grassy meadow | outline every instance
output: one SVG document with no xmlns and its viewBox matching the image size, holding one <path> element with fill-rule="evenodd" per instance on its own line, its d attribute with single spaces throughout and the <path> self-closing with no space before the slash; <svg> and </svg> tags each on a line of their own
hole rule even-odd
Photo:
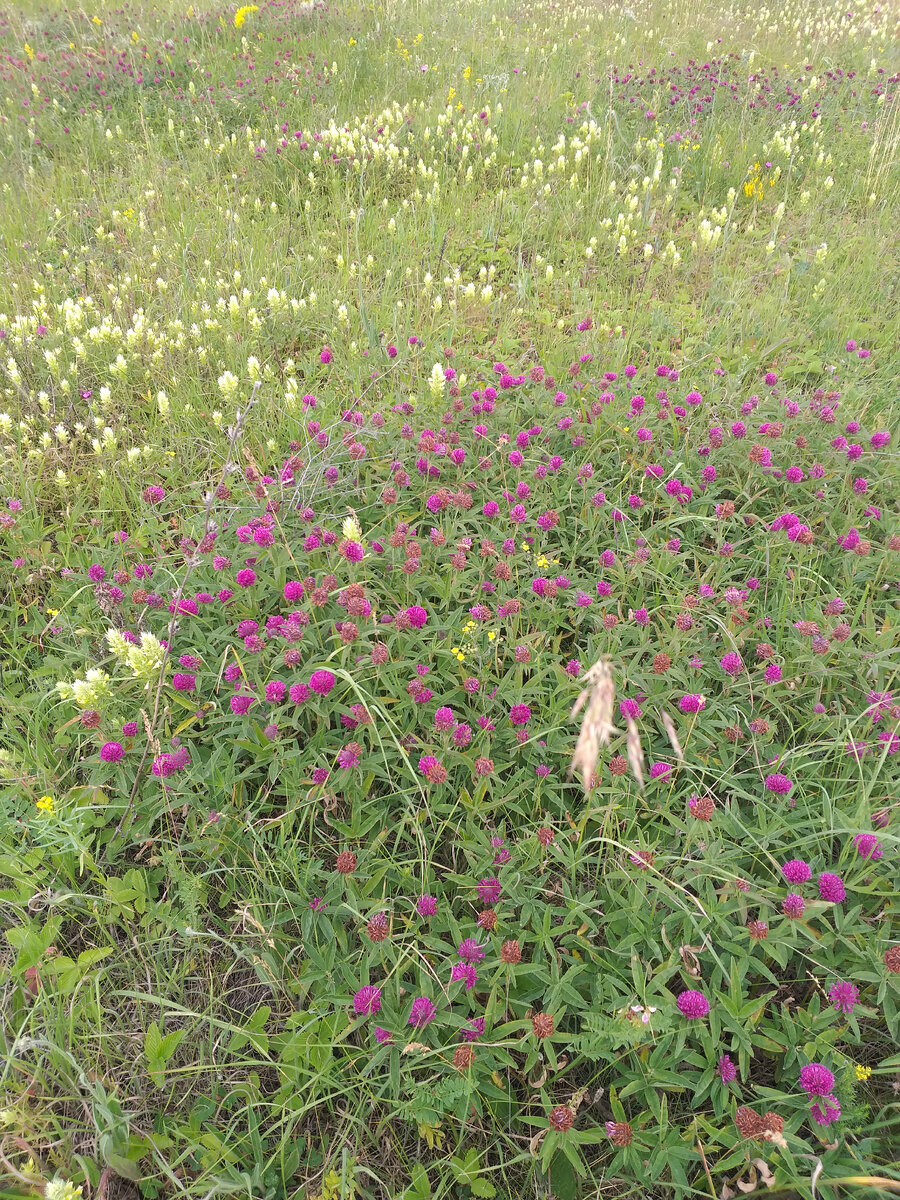
<svg viewBox="0 0 900 1200">
<path fill-rule="evenodd" d="M 0 1189 L 50 1200 L 449 1200 L 701 1197 L 871 1198 L 900 1192 L 900 879 L 900 504 L 900 12 L 893 0 L 756 0 L 268 2 L 245 6 L 9 0 L 0 21 Z"/>
</svg>

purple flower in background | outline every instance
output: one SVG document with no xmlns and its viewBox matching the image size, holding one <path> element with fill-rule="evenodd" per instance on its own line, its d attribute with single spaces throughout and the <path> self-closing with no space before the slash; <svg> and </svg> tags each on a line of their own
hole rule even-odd
<svg viewBox="0 0 900 1200">
<path fill-rule="evenodd" d="M 728 652 L 720 660 L 720 665 L 725 673 L 733 677 L 737 676 L 743 671 L 744 665 L 741 656 L 736 652 Z"/>
<path fill-rule="evenodd" d="M 799 1075 L 800 1086 L 811 1096 L 824 1096 L 831 1093 L 835 1082 L 834 1074 L 822 1064 L 814 1062 L 807 1064 L 801 1068 Z"/>
<path fill-rule="evenodd" d="M 869 833 L 859 833 L 852 839 L 860 858 L 876 861 L 882 857 L 883 853 L 883 846 L 875 834 Z"/>
<path fill-rule="evenodd" d="M 684 990 L 677 996 L 676 1003 L 678 1008 L 682 1015 L 688 1019 L 700 1019 L 706 1016 L 710 1010 L 710 1004 L 706 996 L 699 990 Z"/>
<path fill-rule="evenodd" d="M 764 785 L 766 789 L 780 795 L 785 795 L 792 791 L 793 783 L 786 775 L 779 773 L 773 773 L 765 777 Z"/>
<path fill-rule="evenodd" d="M 841 1110 L 839 1102 L 833 1095 L 825 1095 L 811 1105 L 810 1112 L 816 1123 L 822 1126 L 828 1125 L 841 1118 Z"/>
<path fill-rule="evenodd" d="M 437 902 L 435 897 L 429 894 L 422 894 L 416 904 L 416 910 L 420 916 L 427 917 L 434 916 L 437 912 Z"/>
<path fill-rule="evenodd" d="M 481 880 L 477 887 L 479 898 L 483 903 L 490 904 L 494 904 L 500 899 L 501 891 L 501 886 L 499 880 L 495 877 L 486 877 Z"/>
<path fill-rule="evenodd" d="M 407 1023 L 418 1028 L 422 1028 L 432 1021 L 436 1012 L 436 1007 L 432 1001 L 426 997 L 418 997 L 413 1001 L 409 1018 Z"/>
<path fill-rule="evenodd" d="M 792 859 L 783 864 L 781 870 L 784 877 L 789 883 L 802 883 L 808 881 L 811 877 L 812 872 L 808 863 L 803 860 L 797 859 Z"/>
<path fill-rule="evenodd" d="M 353 1002 L 355 1016 L 373 1015 L 379 1012 L 381 1005 L 381 989 L 373 985 L 365 985 L 356 992 Z"/>
<path fill-rule="evenodd" d="M 782 914 L 791 919 L 798 919 L 802 917 L 805 911 L 805 902 L 799 894 L 795 893 L 788 893 L 782 902 L 781 907 Z"/>
<path fill-rule="evenodd" d="M 847 1015 L 852 1012 L 858 1000 L 859 990 L 854 984 L 844 981 L 838 981 L 828 990 L 829 999 L 836 1011 Z"/>
<path fill-rule="evenodd" d="M 728 1054 L 724 1054 L 719 1059 L 717 1069 L 721 1082 L 726 1085 L 735 1080 L 737 1076 L 737 1068 Z"/>
<path fill-rule="evenodd" d="M 463 981 L 467 990 L 471 990 L 477 981 L 478 977 L 477 971 L 471 963 L 461 961 L 454 964 L 451 970 L 451 981 L 456 982 Z"/>
<path fill-rule="evenodd" d="M 309 683 L 309 686 L 312 691 L 323 696 L 327 695 L 334 686 L 336 681 L 334 675 L 330 672 L 326 670 L 317 670 L 312 673 Z"/>
<path fill-rule="evenodd" d="M 835 903 L 841 903 L 846 898 L 846 891 L 843 883 L 838 875 L 826 872 L 819 875 L 818 880 L 818 889 L 820 898 L 825 901 Z"/>
<path fill-rule="evenodd" d="M 461 1031 L 461 1035 L 464 1040 L 469 1042 L 474 1041 L 479 1037 L 483 1035 L 485 1027 L 485 1017 L 477 1017 L 472 1020 L 469 1026 L 465 1028 Z"/>
<path fill-rule="evenodd" d="M 460 944 L 458 948 L 458 954 L 460 958 L 473 963 L 483 961 L 485 954 L 483 947 L 474 938 L 466 938 Z"/>
</svg>

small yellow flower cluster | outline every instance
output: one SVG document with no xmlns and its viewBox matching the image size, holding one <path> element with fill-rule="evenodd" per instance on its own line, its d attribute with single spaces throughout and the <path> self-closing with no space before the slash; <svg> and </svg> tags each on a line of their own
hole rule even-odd
<svg viewBox="0 0 900 1200">
<path fill-rule="evenodd" d="M 857 1080 L 861 1082 L 867 1081 L 870 1077 L 872 1073 L 872 1067 L 864 1066 L 860 1064 L 855 1064 L 855 1071 Z"/>
<path fill-rule="evenodd" d="M 247 16 L 258 11 L 258 5 L 246 5 L 239 8 L 236 12 L 234 18 L 234 28 L 241 28 L 244 24 Z"/>
<path fill-rule="evenodd" d="M 536 566 L 542 569 L 548 569 L 552 566 L 558 566 L 560 560 L 550 559 L 540 552 L 534 552 L 528 543 L 523 542 L 520 547 L 523 552 L 534 557 L 534 561 Z"/>
<path fill-rule="evenodd" d="M 35 804 L 36 809 L 49 815 L 53 815 L 55 810 L 55 806 L 53 797 L 49 795 L 44 795 L 37 800 Z"/>
<path fill-rule="evenodd" d="M 744 192 L 746 197 L 753 199 L 762 200 L 765 196 L 765 185 L 768 181 L 769 187 L 773 186 L 775 182 L 774 178 L 767 178 L 763 176 L 761 164 L 757 161 L 755 161 L 744 185 Z"/>
</svg>

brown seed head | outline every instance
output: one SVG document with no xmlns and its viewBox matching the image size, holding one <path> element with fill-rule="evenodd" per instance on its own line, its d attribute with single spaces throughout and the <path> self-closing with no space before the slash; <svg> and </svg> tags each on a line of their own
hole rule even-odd
<svg viewBox="0 0 900 1200">
<path fill-rule="evenodd" d="M 337 871 L 343 874 L 350 875 L 356 868 L 357 861 L 356 856 L 353 852 L 345 851 L 338 854 L 336 859 L 335 866 Z"/>
<path fill-rule="evenodd" d="M 467 1070 L 473 1065 L 475 1058 L 475 1052 L 472 1046 L 464 1044 L 458 1046 L 455 1051 L 453 1060 L 453 1064 L 457 1071 L 462 1072 Z"/>
<path fill-rule="evenodd" d="M 539 1013 L 532 1016 L 532 1026 L 535 1036 L 539 1038 L 543 1038 L 551 1036 L 554 1031 L 554 1020 L 551 1014 L 544 1013 Z"/>
<path fill-rule="evenodd" d="M 705 795 L 700 797 L 694 797 L 689 803 L 689 809 L 691 816 L 698 820 L 705 821 L 710 821 L 713 815 L 715 806 L 712 797 Z"/>
<path fill-rule="evenodd" d="M 735 1124 L 739 1132 L 744 1139 L 757 1139 L 764 1128 L 764 1119 L 753 1110 L 745 1106 L 740 1106 L 735 1115 Z"/>
<path fill-rule="evenodd" d="M 379 913 L 370 919 L 367 925 L 367 933 L 371 941 L 376 942 L 384 941 L 387 937 L 389 932 L 389 926 L 387 918 L 384 913 Z"/>
<path fill-rule="evenodd" d="M 521 948 L 518 940 L 508 940 L 503 943 L 500 952 L 500 958 L 502 962 L 509 964 L 515 964 L 521 961 Z"/>
<path fill-rule="evenodd" d="M 560 1132 L 565 1132 L 572 1128 L 574 1121 L 574 1115 L 571 1109 L 565 1105 L 558 1105 L 553 1108 L 550 1113 L 548 1119 L 550 1129 Z"/>
<path fill-rule="evenodd" d="M 633 1140 L 633 1130 L 630 1123 L 621 1121 L 610 1121 L 605 1123 L 605 1130 L 613 1144 L 619 1147 L 624 1147 L 630 1145 Z"/>
</svg>

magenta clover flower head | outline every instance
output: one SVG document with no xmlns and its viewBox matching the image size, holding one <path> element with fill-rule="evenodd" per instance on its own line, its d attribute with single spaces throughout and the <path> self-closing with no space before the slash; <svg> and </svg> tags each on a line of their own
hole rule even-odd
<svg viewBox="0 0 900 1200">
<path fill-rule="evenodd" d="M 820 899 L 827 902 L 838 903 L 842 902 L 846 896 L 846 890 L 842 880 L 838 875 L 826 872 L 819 875 L 818 880 L 818 888 Z"/>
<path fill-rule="evenodd" d="M 727 1084 L 734 1081 L 737 1076 L 737 1068 L 731 1058 L 728 1054 L 724 1054 L 719 1058 L 717 1069 L 720 1079 L 723 1084 Z"/>
<path fill-rule="evenodd" d="M 471 990 L 474 986 L 478 979 L 478 975 L 474 966 L 470 962 L 460 961 L 453 965 L 451 972 L 451 981 L 456 982 L 463 981 L 467 990 Z"/>
<path fill-rule="evenodd" d="M 353 1001 L 353 1008 L 356 1016 L 375 1015 L 381 1010 L 381 989 L 373 985 L 365 985 L 355 993 Z"/>
<path fill-rule="evenodd" d="M 235 578 L 238 585 L 242 588 L 247 588 L 253 585 L 256 580 L 256 574 L 251 568 L 245 568 L 238 571 Z"/>
<path fill-rule="evenodd" d="M 677 996 L 676 1003 L 679 1011 L 686 1019 L 700 1019 L 706 1016 L 710 1010 L 710 1004 L 706 996 L 699 990 L 684 990 Z"/>
<path fill-rule="evenodd" d="M 481 901 L 488 904 L 494 904 L 500 899 L 501 889 L 500 881 L 495 877 L 488 877 L 481 879 L 477 887 L 478 896 Z"/>
<path fill-rule="evenodd" d="M 255 698 L 251 696 L 239 695 L 231 696 L 230 703 L 231 712 L 235 715 L 243 715 L 247 713 L 254 702 Z"/>
<path fill-rule="evenodd" d="M 838 981 L 828 990 L 829 999 L 836 1011 L 847 1015 L 852 1012 L 859 998 L 859 990 L 854 984 L 844 981 Z"/>
<path fill-rule="evenodd" d="M 379 1044 L 389 1043 L 393 1041 L 393 1037 L 390 1031 L 379 1026 L 375 1026 L 375 1032 L 376 1042 Z"/>
<path fill-rule="evenodd" d="M 174 673 L 172 680 L 172 684 L 175 690 L 180 691 L 189 692 L 193 691 L 196 685 L 196 676 L 191 673 Z"/>
<path fill-rule="evenodd" d="M 434 916 L 437 912 L 437 901 L 435 897 L 429 894 L 423 894 L 418 900 L 416 904 L 416 910 L 419 915 L 423 917 L 427 917 Z"/>
<path fill-rule="evenodd" d="M 484 949 L 478 941 L 473 938 L 466 938 L 458 945 L 458 954 L 460 958 L 468 962 L 476 963 L 482 961 L 485 957 Z"/>
<path fill-rule="evenodd" d="M 650 777 L 654 779 L 658 778 L 665 777 L 670 773 L 672 769 L 671 765 L 663 762 L 654 762 L 650 769 Z"/>
<path fill-rule="evenodd" d="M 695 714 L 700 712 L 706 706 L 706 701 L 704 696 L 697 694 L 684 694 L 679 701 L 679 707 L 682 712 L 686 714 Z"/>
<path fill-rule="evenodd" d="M 853 843 L 860 857 L 874 861 L 876 861 L 882 857 L 883 853 L 883 846 L 875 834 L 869 833 L 859 833 L 853 839 Z"/>
<path fill-rule="evenodd" d="M 812 873 L 809 864 L 803 860 L 797 859 L 793 859 L 784 863 L 781 869 L 784 878 L 790 883 L 804 883 L 810 879 Z"/>
<path fill-rule="evenodd" d="M 773 773 L 766 776 L 764 781 L 765 789 L 780 795 L 786 795 L 792 790 L 793 782 L 786 775 L 779 773 Z"/>
<path fill-rule="evenodd" d="M 456 723 L 452 709 L 446 705 L 436 710 L 434 718 L 434 728 L 440 731 L 448 731 L 453 729 Z"/>
<path fill-rule="evenodd" d="M 320 669 L 313 672 L 310 678 L 309 685 L 310 689 L 318 695 L 325 696 L 331 691 L 335 684 L 335 676 L 329 671 Z"/>
<path fill-rule="evenodd" d="M 422 1028 L 432 1021 L 436 1012 L 436 1007 L 432 1001 L 426 997 L 418 997 L 413 1001 L 409 1018 L 407 1023 L 418 1028 Z"/>
<path fill-rule="evenodd" d="M 742 672 L 744 666 L 743 661 L 739 653 L 731 651 L 725 654 L 720 660 L 720 665 L 727 675 L 736 676 Z"/>
<path fill-rule="evenodd" d="M 116 741 L 111 741 L 104 744 L 101 748 L 99 754 L 100 760 L 107 763 L 117 763 L 124 757 L 124 750 L 121 744 Z"/>
<path fill-rule="evenodd" d="M 841 1118 L 841 1109 L 838 1100 L 832 1095 L 825 1095 L 811 1105 L 810 1112 L 816 1123 L 821 1126 L 828 1125 Z"/>
<path fill-rule="evenodd" d="M 406 611 L 406 615 L 410 623 L 414 628 L 419 629 L 423 627 L 427 621 L 428 615 L 426 610 L 420 606 L 415 605 L 410 607 Z"/>
<path fill-rule="evenodd" d="M 478 1037 L 484 1035 L 485 1025 L 485 1017 L 476 1017 L 470 1023 L 461 1033 L 463 1040 L 470 1042 L 477 1040 Z"/>
<path fill-rule="evenodd" d="M 295 602 L 300 600 L 304 594 L 304 589 L 303 584 L 299 581 L 292 580 L 285 583 L 283 591 L 284 599 L 289 602 Z"/>
<path fill-rule="evenodd" d="M 800 894 L 794 893 L 788 893 L 782 902 L 781 907 L 782 914 L 790 919 L 798 919 L 802 917 L 805 911 L 805 902 Z"/>
<path fill-rule="evenodd" d="M 835 1082 L 835 1077 L 833 1072 L 820 1063 L 812 1062 L 802 1067 L 799 1074 L 799 1083 L 809 1096 L 827 1096 L 832 1092 Z"/>
<path fill-rule="evenodd" d="M 124 722 L 122 726 L 122 735 L 126 737 L 133 737 L 137 736 L 138 730 L 138 723 L 135 721 Z"/>
<path fill-rule="evenodd" d="M 525 704 L 517 704 L 510 707 L 509 718 L 512 725 L 517 726 L 522 726 L 527 725 L 531 718 L 531 710 L 529 706 Z"/>
</svg>

